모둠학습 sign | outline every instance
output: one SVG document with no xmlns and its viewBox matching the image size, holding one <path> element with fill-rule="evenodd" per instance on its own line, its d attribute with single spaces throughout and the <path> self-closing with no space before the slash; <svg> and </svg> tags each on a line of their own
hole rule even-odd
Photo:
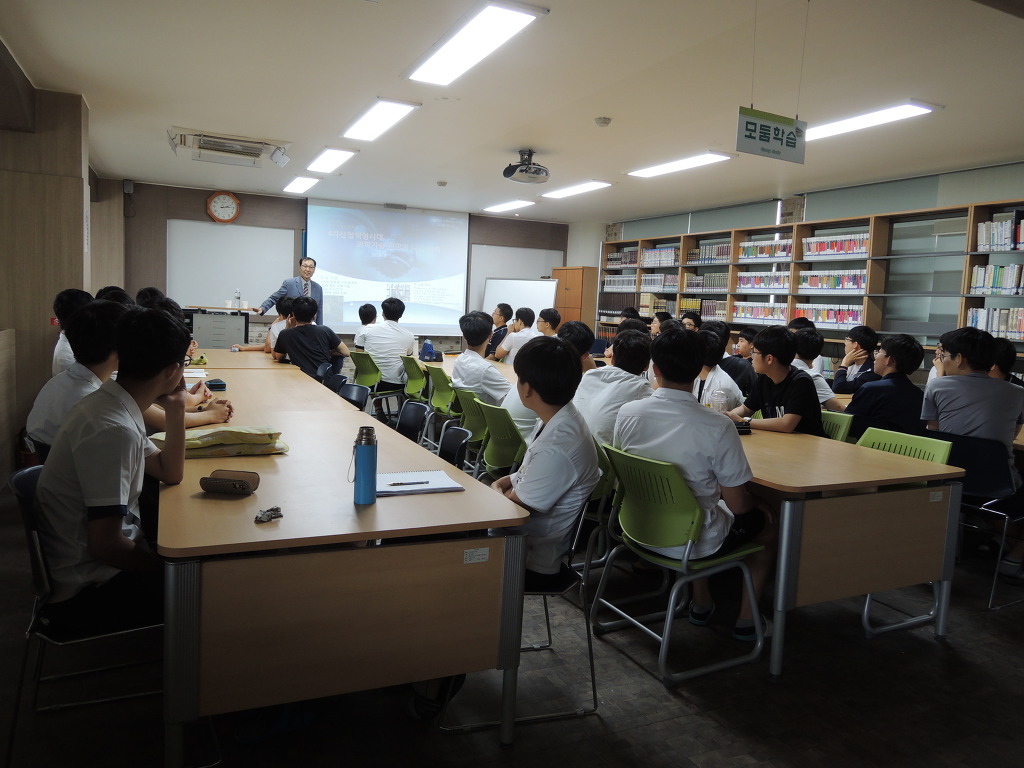
<svg viewBox="0 0 1024 768">
<path fill-rule="evenodd" d="M 745 107 L 739 107 L 737 142 L 737 151 L 801 164 L 804 160 L 806 122 Z"/>
</svg>

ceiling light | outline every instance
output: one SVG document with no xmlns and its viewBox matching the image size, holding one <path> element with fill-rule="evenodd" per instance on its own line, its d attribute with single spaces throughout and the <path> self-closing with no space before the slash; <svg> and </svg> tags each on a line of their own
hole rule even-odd
<svg viewBox="0 0 1024 768">
<path fill-rule="evenodd" d="M 496 205 L 483 209 L 487 212 L 498 213 L 510 211 L 526 207 L 527 207 L 536 203 L 529 201 L 517 200 Z"/>
<path fill-rule="evenodd" d="M 373 141 L 421 105 L 417 103 L 378 99 L 375 105 L 371 108 L 343 133 L 344 138 L 369 141 Z"/>
<path fill-rule="evenodd" d="M 285 192 L 300 194 L 305 192 L 319 182 L 321 179 L 300 176 L 293 179 L 293 181 L 284 188 Z"/>
<path fill-rule="evenodd" d="M 327 148 L 320 153 L 305 169 L 312 172 L 328 174 L 332 173 L 356 153 L 352 151 Z"/>
<path fill-rule="evenodd" d="M 422 64 L 407 77 L 412 80 L 439 85 L 448 85 L 505 43 L 538 17 L 548 12 L 543 9 L 512 3 L 507 7 L 491 2 L 478 14 L 458 30 Z"/>
<path fill-rule="evenodd" d="M 647 178 L 694 168 L 730 159 L 728 155 L 710 152 L 631 172 L 627 175 Z"/>
<path fill-rule="evenodd" d="M 543 197 L 558 199 L 575 195 L 611 186 L 610 183 L 598 181 L 591 181 L 543 194 Z"/>
<path fill-rule="evenodd" d="M 912 101 L 898 106 L 875 111 L 862 115 L 808 128 L 806 132 L 806 142 L 872 127 L 929 113 L 942 107 L 922 102 Z"/>
</svg>

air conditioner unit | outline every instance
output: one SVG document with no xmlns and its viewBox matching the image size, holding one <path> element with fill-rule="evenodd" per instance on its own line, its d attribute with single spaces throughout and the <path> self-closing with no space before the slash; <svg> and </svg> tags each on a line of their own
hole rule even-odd
<svg viewBox="0 0 1024 768">
<path fill-rule="evenodd" d="M 172 127 L 168 132 L 168 142 L 176 155 L 179 148 L 191 149 L 192 160 L 228 165 L 261 168 L 261 161 L 270 157 L 275 150 L 280 149 L 284 150 L 289 146 L 289 142 L 270 139 L 261 139 L 208 132 L 177 127 Z"/>
</svg>

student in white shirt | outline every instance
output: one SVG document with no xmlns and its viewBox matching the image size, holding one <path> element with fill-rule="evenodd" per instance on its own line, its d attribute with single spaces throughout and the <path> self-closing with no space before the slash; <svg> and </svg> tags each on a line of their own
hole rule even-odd
<svg viewBox="0 0 1024 768">
<path fill-rule="evenodd" d="M 378 386 L 380 390 L 393 389 L 401 389 L 405 384 L 406 376 L 401 356 L 411 356 L 415 354 L 413 333 L 399 326 L 399 321 L 405 312 L 405 304 L 398 298 L 390 297 L 381 303 L 383 320 L 367 327 L 361 339 L 365 352 L 371 355 L 381 372 L 382 380 Z"/>
<path fill-rule="evenodd" d="M 65 333 L 65 324 L 72 314 L 93 300 L 93 296 L 87 292 L 79 289 L 65 289 L 57 294 L 52 305 L 53 312 L 61 328 L 53 353 L 51 375 L 55 376 L 69 368 L 75 361 L 74 355 Z"/>
<path fill-rule="evenodd" d="M 628 330 L 617 333 L 610 348 L 613 362 L 605 366 L 586 372 L 581 381 L 573 401 L 587 423 L 595 439 L 600 443 L 611 443 L 619 410 L 624 404 L 650 397 L 653 391 L 650 383 L 644 375 L 650 363 L 650 349 L 651 339 L 649 335 L 635 330 Z"/>
<path fill-rule="evenodd" d="M 468 348 L 458 356 L 453 367 L 452 376 L 452 387 L 459 389 L 468 389 L 477 393 L 481 401 L 493 405 L 499 405 L 510 389 L 511 385 L 502 373 L 497 370 L 494 365 L 482 356 L 490 337 L 492 325 L 490 316 L 482 312 L 471 312 L 459 318 L 460 327 Z"/>
<path fill-rule="evenodd" d="M 541 334 L 547 336 L 551 336 L 555 335 L 561 323 L 561 315 L 555 308 L 545 308 L 540 311 L 537 317 L 537 326 L 536 330 Z"/>
<path fill-rule="evenodd" d="M 714 331 L 702 329 L 698 332 L 704 340 L 706 351 L 702 369 L 694 383 L 693 393 L 697 398 L 699 403 L 707 407 L 714 407 L 714 394 L 720 391 L 723 401 L 721 410 L 728 411 L 742 404 L 744 399 L 741 389 L 735 381 L 719 364 L 722 359 L 728 340 Z"/>
<path fill-rule="evenodd" d="M 792 334 L 804 329 L 817 330 L 813 321 L 806 317 L 797 317 L 787 323 L 787 327 Z M 810 370 L 824 377 L 824 358 L 819 354 L 809 366 Z M 751 357 L 748 353 L 747 357 Z"/>
<path fill-rule="evenodd" d="M 804 328 L 795 332 L 794 337 L 796 344 L 796 355 L 791 364 L 795 369 L 804 370 L 812 377 L 821 407 L 830 411 L 841 412 L 845 411 L 845 406 L 835 395 L 832 389 L 821 373 L 813 369 L 813 363 L 816 359 L 820 359 L 820 354 L 824 341 L 820 333 L 813 329 Z"/>
<path fill-rule="evenodd" d="M 533 328 L 535 317 L 533 310 L 528 307 L 522 307 L 516 310 L 515 319 L 511 327 L 511 331 L 495 352 L 495 358 L 512 365 L 518 350 L 524 346 L 527 342 L 541 334 Z"/>
<path fill-rule="evenodd" d="M 292 297 L 285 296 L 278 299 L 276 303 L 277 318 L 270 326 L 264 344 L 260 345 L 232 345 L 232 349 L 240 351 L 259 351 L 269 354 L 273 352 L 279 333 L 288 326 L 288 320 L 291 316 Z"/>
<path fill-rule="evenodd" d="M 354 338 L 354 346 L 358 349 L 362 350 L 364 348 L 365 334 L 368 328 L 376 322 L 377 316 L 376 308 L 371 304 L 367 303 L 360 306 L 358 310 L 361 326 L 357 331 Z"/>
</svg>

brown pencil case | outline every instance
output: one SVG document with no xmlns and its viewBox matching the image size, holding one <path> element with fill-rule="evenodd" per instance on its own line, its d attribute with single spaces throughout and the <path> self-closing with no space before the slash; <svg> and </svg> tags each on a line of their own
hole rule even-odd
<svg viewBox="0 0 1024 768">
<path fill-rule="evenodd" d="M 201 478 L 200 485 L 203 491 L 210 493 L 223 493 L 241 495 L 250 495 L 258 488 L 260 481 L 259 473 L 248 471 L 219 469 L 211 472 L 210 476 Z"/>
</svg>

